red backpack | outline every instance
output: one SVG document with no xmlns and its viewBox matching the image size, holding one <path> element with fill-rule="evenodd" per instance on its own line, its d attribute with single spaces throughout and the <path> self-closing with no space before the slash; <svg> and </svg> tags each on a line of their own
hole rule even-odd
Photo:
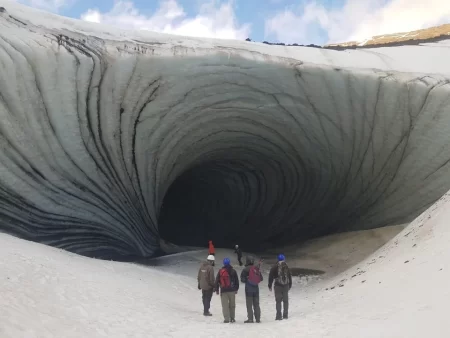
<svg viewBox="0 0 450 338">
<path fill-rule="evenodd" d="M 227 289 L 231 287 L 231 282 L 229 273 L 227 269 L 223 268 L 219 270 L 220 282 L 220 287 L 223 289 Z"/>
<path fill-rule="evenodd" d="M 259 267 L 255 266 L 251 266 L 249 272 L 248 283 L 252 285 L 258 285 L 261 281 L 261 273 Z"/>
</svg>

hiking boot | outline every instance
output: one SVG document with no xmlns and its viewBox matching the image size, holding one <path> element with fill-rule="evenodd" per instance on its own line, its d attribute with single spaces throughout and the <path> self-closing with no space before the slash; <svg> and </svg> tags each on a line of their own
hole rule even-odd
<svg viewBox="0 0 450 338">
<path fill-rule="evenodd" d="M 288 319 L 288 315 L 286 313 L 284 316 L 283 314 L 283 319 Z"/>
<path fill-rule="evenodd" d="M 207 316 L 211 316 L 213 315 L 209 312 L 206 312 L 202 315 Z"/>
<path fill-rule="evenodd" d="M 277 316 L 275 320 L 282 320 L 283 318 L 281 316 Z"/>
<path fill-rule="evenodd" d="M 224 320 L 224 323 L 230 323 L 230 321 L 228 320 Z"/>
<path fill-rule="evenodd" d="M 235 323 L 235 319 L 232 318 L 230 321 L 231 323 Z"/>
<path fill-rule="evenodd" d="M 243 322 L 245 323 L 254 323 L 254 321 L 249 319 L 245 321 Z"/>
<path fill-rule="evenodd" d="M 262 322 L 258 319 L 257 318 L 256 323 L 260 323 Z"/>
</svg>

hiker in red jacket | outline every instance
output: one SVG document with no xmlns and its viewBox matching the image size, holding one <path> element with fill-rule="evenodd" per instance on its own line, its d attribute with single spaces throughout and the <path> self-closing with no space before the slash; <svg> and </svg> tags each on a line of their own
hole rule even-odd
<svg viewBox="0 0 450 338">
<path fill-rule="evenodd" d="M 214 255 L 215 257 L 215 250 L 212 240 L 210 240 L 209 243 L 209 255 Z"/>
<path fill-rule="evenodd" d="M 235 297 L 239 289 L 239 279 L 237 274 L 233 267 L 231 266 L 229 258 L 225 258 L 223 261 L 224 266 L 220 269 L 217 275 L 215 285 L 215 290 L 218 295 L 220 290 L 221 297 L 222 309 L 224 319 L 224 323 L 235 323 Z"/>
<path fill-rule="evenodd" d="M 209 239 L 209 255 L 215 256 L 215 250 L 214 246 L 211 239 L 210 241 Z M 215 266 L 215 262 L 213 260 L 212 266 Z"/>
</svg>

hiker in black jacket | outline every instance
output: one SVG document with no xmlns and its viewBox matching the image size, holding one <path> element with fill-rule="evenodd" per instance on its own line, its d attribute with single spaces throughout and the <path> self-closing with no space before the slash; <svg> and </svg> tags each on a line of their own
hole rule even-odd
<svg viewBox="0 0 450 338">
<path fill-rule="evenodd" d="M 224 319 L 224 323 L 235 323 L 235 297 L 239 289 L 239 279 L 235 269 L 231 266 L 229 258 L 225 258 L 223 261 L 224 266 L 220 269 L 217 275 L 215 283 L 215 290 L 218 295 L 220 289 L 222 308 Z"/>
<path fill-rule="evenodd" d="M 240 266 L 242 266 L 243 265 L 242 260 L 242 252 L 238 245 L 235 245 L 235 251 L 234 251 L 237 255 L 238 261 Z"/>
<path fill-rule="evenodd" d="M 240 276 L 242 283 L 245 283 L 246 307 L 247 307 L 248 319 L 243 323 L 253 323 L 255 317 L 256 323 L 260 323 L 261 313 L 259 301 L 259 284 L 263 279 L 259 266 L 255 266 L 254 261 L 254 257 L 250 256 L 246 256 L 246 265 Z"/>
<path fill-rule="evenodd" d="M 276 305 L 276 320 L 288 319 L 288 314 L 289 304 L 288 293 L 292 286 L 292 276 L 290 270 L 285 261 L 285 256 L 281 254 L 278 257 L 278 263 L 271 268 L 269 275 L 269 282 L 268 286 L 270 291 L 272 291 L 272 286 L 274 282 Z M 281 310 L 281 302 L 283 302 L 283 316 Z"/>
</svg>

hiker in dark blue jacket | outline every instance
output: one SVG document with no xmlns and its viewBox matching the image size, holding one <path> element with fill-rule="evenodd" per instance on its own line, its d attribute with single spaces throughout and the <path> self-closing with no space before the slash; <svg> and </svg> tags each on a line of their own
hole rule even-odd
<svg viewBox="0 0 450 338">
<path fill-rule="evenodd" d="M 268 287 L 271 292 L 273 283 L 275 290 L 276 308 L 276 320 L 288 319 L 289 299 L 288 294 L 292 286 L 292 275 L 290 270 L 288 266 L 285 261 L 285 256 L 282 254 L 278 254 L 278 263 L 271 268 L 269 275 L 269 282 Z M 281 303 L 283 303 L 283 316 L 281 310 Z"/>
<path fill-rule="evenodd" d="M 259 266 L 255 266 L 254 257 L 250 256 L 246 256 L 246 263 L 245 267 L 241 273 L 240 279 L 242 283 L 245 283 L 246 307 L 247 307 L 248 318 L 244 323 L 253 323 L 255 317 L 256 323 L 260 323 L 261 313 L 259 301 L 259 284 L 263 279 Z"/>
<path fill-rule="evenodd" d="M 237 255 L 238 261 L 240 266 L 242 266 L 243 265 L 242 260 L 242 251 L 239 246 L 240 245 L 235 245 L 235 251 L 234 251 Z"/>
<path fill-rule="evenodd" d="M 220 289 L 222 308 L 224 319 L 224 323 L 235 323 L 235 309 L 236 305 L 235 301 L 235 297 L 238 292 L 239 288 L 239 281 L 237 273 L 230 263 L 230 259 L 226 257 L 223 261 L 223 267 L 219 271 L 216 278 L 215 285 L 215 290 L 218 295 Z"/>
</svg>

